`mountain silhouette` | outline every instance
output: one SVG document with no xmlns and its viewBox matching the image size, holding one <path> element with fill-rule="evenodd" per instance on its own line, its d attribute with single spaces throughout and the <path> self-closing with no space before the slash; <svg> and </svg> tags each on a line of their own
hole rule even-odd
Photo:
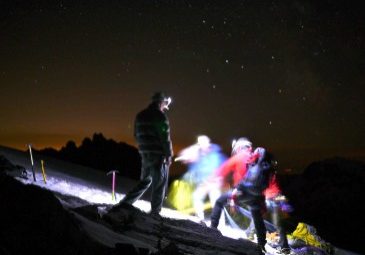
<svg viewBox="0 0 365 255">
<path fill-rule="evenodd" d="M 107 139 L 100 133 L 95 133 L 91 139 L 87 137 L 82 142 L 79 148 L 74 141 L 68 141 L 65 146 L 58 150 L 51 148 L 47 148 L 37 151 L 40 154 L 48 156 L 93 168 L 108 172 L 112 170 L 118 170 L 120 175 L 139 181 L 141 165 L 141 159 L 137 148 L 134 147 L 123 142 L 117 142 L 111 139 Z"/>
</svg>

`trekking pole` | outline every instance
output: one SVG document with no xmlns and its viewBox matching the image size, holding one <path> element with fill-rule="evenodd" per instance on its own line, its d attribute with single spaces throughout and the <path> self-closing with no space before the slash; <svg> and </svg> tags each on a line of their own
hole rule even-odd
<svg viewBox="0 0 365 255">
<path fill-rule="evenodd" d="M 41 160 L 41 166 L 43 178 L 45 184 L 47 184 L 46 181 L 46 176 L 44 166 L 44 162 L 45 161 Z"/>
<path fill-rule="evenodd" d="M 34 181 L 36 182 L 35 172 L 34 167 L 34 163 L 33 159 L 32 152 L 31 144 L 28 144 L 29 151 L 31 160 L 31 165 L 33 177 Z"/>
<path fill-rule="evenodd" d="M 107 175 L 108 175 L 112 174 L 112 200 L 114 201 L 116 200 L 115 191 L 115 173 L 119 173 L 120 172 L 116 170 L 112 170 L 108 172 Z"/>
</svg>

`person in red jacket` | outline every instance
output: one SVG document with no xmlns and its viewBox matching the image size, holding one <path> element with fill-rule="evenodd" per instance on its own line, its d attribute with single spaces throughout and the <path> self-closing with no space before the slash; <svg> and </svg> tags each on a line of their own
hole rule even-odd
<svg viewBox="0 0 365 255">
<path fill-rule="evenodd" d="M 228 159 L 220 166 L 216 172 L 216 176 L 220 179 L 222 183 L 227 182 L 228 176 L 232 175 L 233 182 L 232 180 L 231 186 L 234 187 L 239 183 L 246 174 L 247 170 L 247 165 L 255 161 L 257 157 L 252 154 L 252 144 L 247 138 L 243 137 L 236 140 L 234 140 L 232 144 L 232 156 Z"/>
<path fill-rule="evenodd" d="M 248 166 L 246 173 L 235 188 L 225 193 L 219 197 L 215 204 L 211 214 L 211 222 L 210 227 L 217 229 L 219 222 L 219 218 L 225 206 L 232 201 L 248 206 L 257 234 L 257 241 L 262 253 L 265 251 L 266 237 L 266 229 L 262 215 L 262 210 L 265 206 L 265 198 L 263 193 L 269 184 L 271 176 L 274 170 L 272 163 L 272 154 L 262 147 L 257 147 L 252 155 L 254 158 L 257 154 L 257 160 Z"/>
<path fill-rule="evenodd" d="M 246 177 L 248 166 L 257 160 L 260 154 L 252 152 L 252 143 L 246 138 L 241 138 L 232 143 L 232 156 L 222 164 L 216 173 L 221 180 L 226 180 L 228 175 L 232 174 L 233 178 L 233 187 L 235 187 Z M 290 248 L 289 248 L 284 227 L 282 225 L 279 215 L 282 212 L 290 212 L 292 209 L 283 195 L 277 180 L 276 173 L 270 178 L 268 186 L 263 192 L 268 211 L 271 213 L 272 218 L 274 225 L 276 225 L 279 231 L 279 248 L 285 253 L 290 252 Z M 255 228 L 252 220 L 250 225 L 245 232 L 249 236 L 255 232 Z M 274 167 L 276 167 L 277 162 L 273 161 Z M 234 201 L 230 201 L 231 204 Z"/>
</svg>

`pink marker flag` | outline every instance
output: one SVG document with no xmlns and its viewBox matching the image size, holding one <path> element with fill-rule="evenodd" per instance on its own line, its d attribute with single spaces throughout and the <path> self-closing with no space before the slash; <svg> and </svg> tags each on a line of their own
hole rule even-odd
<svg viewBox="0 0 365 255">
<path fill-rule="evenodd" d="M 115 182 L 116 178 L 115 177 L 115 173 L 119 173 L 120 172 L 116 170 L 112 170 L 108 172 L 107 175 L 113 174 L 112 175 L 112 200 L 116 201 L 114 200 L 116 200 L 115 191 Z"/>
</svg>

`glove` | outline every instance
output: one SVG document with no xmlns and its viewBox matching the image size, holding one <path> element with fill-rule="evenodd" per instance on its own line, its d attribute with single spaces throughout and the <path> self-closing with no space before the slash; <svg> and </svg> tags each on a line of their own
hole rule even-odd
<svg viewBox="0 0 365 255">
<path fill-rule="evenodd" d="M 170 166 L 172 162 L 172 158 L 170 155 L 169 157 L 167 157 L 164 159 L 164 163 L 168 166 Z"/>
<path fill-rule="evenodd" d="M 237 200 L 237 196 L 238 196 L 242 193 L 236 189 L 235 188 L 232 192 L 231 197 L 230 197 L 228 202 L 230 207 L 230 211 L 231 213 L 235 213 L 237 211 L 235 205 Z"/>
<path fill-rule="evenodd" d="M 236 213 L 237 211 L 235 204 L 235 203 L 234 199 L 229 199 L 229 209 L 230 213 Z"/>
</svg>

